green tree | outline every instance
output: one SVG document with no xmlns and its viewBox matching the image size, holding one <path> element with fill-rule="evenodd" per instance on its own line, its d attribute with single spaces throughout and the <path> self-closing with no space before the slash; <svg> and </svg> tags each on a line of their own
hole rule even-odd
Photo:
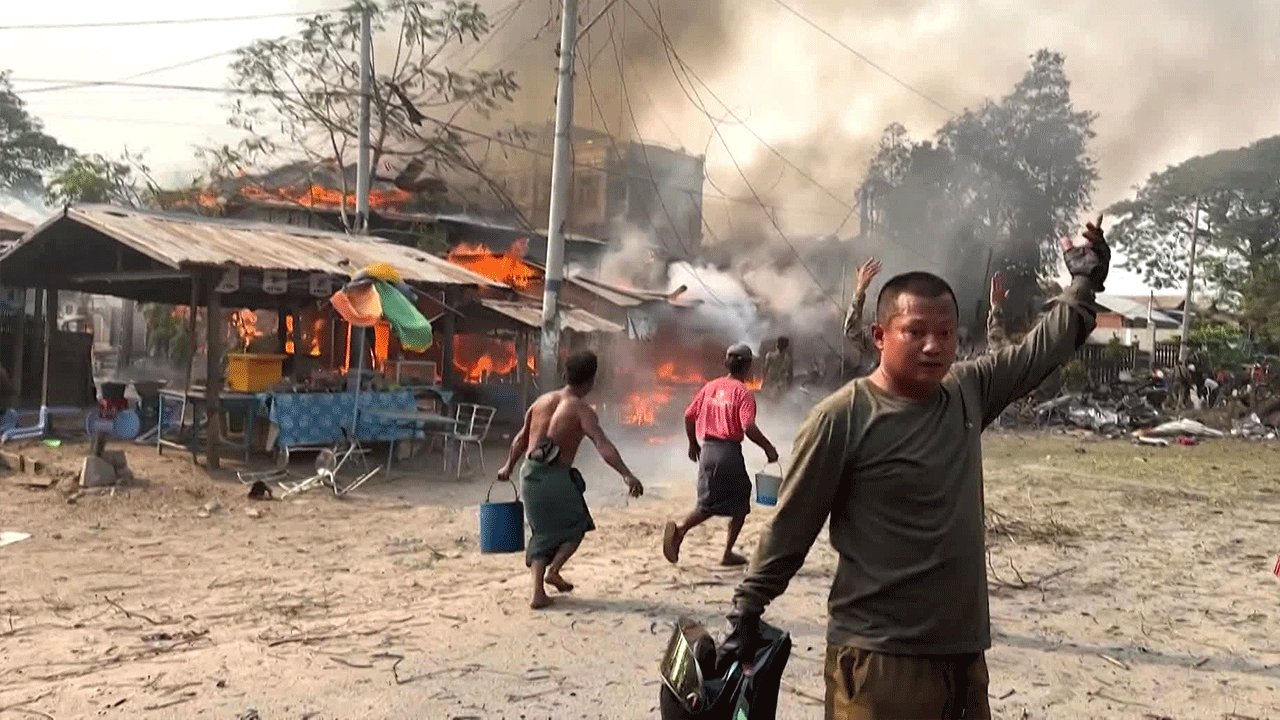
<svg viewBox="0 0 1280 720">
<path fill-rule="evenodd" d="M 308 161 L 348 167 L 356 158 L 360 83 L 359 72 L 360 19 L 365 8 L 370 12 L 377 46 L 396 50 L 376 56 L 371 104 L 371 165 L 375 170 L 394 157 L 408 158 L 415 173 L 457 169 L 480 172 L 467 150 L 467 141 L 449 122 L 465 110 L 485 114 L 511 101 L 517 87 L 513 73 L 503 70 L 454 71 L 440 66 L 442 52 L 476 41 L 490 31 L 489 21 L 477 3 L 462 1 L 391 0 L 385 3 L 359 2 L 339 11 L 318 14 L 301 19 L 301 32 L 285 38 L 257 41 L 239 50 L 232 66 L 231 85 L 248 95 L 232 105 L 231 124 L 248 132 L 257 151 L 267 152 L 276 149 L 297 153 Z M 355 188 L 341 187 L 345 197 Z"/>
<path fill-rule="evenodd" d="M 43 123 L 28 112 L 25 103 L 13 90 L 9 71 L 0 72 L 0 190 L 20 194 L 39 193 L 43 187 L 43 173 L 71 158 L 74 152 L 43 131 Z"/>
<path fill-rule="evenodd" d="M 1248 146 L 1195 157 L 1150 176 L 1132 198 L 1115 204 L 1109 211 L 1122 217 L 1110 234 L 1116 247 L 1128 257 L 1124 266 L 1140 274 L 1147 283 L 1157 288 L 1184 287 L 1189 263 L 1189 242 L 1199 207 L 1199 248 L 1196 266 L 1196 285 L 1212 289 L 1221 299 L 1244 312 L 1251 328 L 1278 337 L 1280 301 L 1280 135 L 1260 140 Z"/>
<path fill-rule="evenodd" d="M 140 154 L 131 154 L 127 149 L 120 158 L 110 158 L 100 154 L 76 155 L 55 171 L 45 190 L 46 201 L 53 205 L 68 205 L 76 203 L 99 203 L 121 205 L 128 207 L 145 207 L 158 189 L 150 179 L 149 170 Z"/>
<path fill-rule="evenodd" d="M 900 124 L 890 125 L 883 135 L 861 189 L 872 198 L 870 218 L 874 233 L 892 242 L 929 236 L 950 249 L 953 274 L 967 278 L 986 275 L 989 270 L 1002 269 L 1011 292 L 1006 307 L 1011 316 L 1033 312 L 1042 282 L 1056 267 L 1060 238 L 1069 235 L 1081 212 L 1088 208 L 1097 175 L 1096 163 L 1087 151 L 1096 114 L 1073 108 L 1063 55 L 1042 49 L 1031 57 L 1031 67 L 1009 94 L 952 117 L 938 132 L 934 141 L 914 142 Z"/>
</svg>

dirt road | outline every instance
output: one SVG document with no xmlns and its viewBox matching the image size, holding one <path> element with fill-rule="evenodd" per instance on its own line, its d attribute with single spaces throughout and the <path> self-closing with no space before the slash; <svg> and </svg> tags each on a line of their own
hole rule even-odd
<svg viewBox="0 0 1280 720">
<path fill-rule="evenodd" d="M 57 489 L 28 489 L 21 475 L 0 476 L 0 530 L 30 532 L 33 538 L 0 548 L 0 718 L 236 718 L 252 708 L 264 720 L 390 718 L 655 718 L 658 690 L 657 663 L 672 620 L 683 613 L 708 621 L 716 631 L 740 572 L 714 566 L 722 528 L 695 531 L 677 568 L 664 563 L 658 550 L 661 522 L 692 500 L 691 473 L 668 463 L 634 462 L 650 487 L 644 498 L 627 503 L 617 477 L 588 469 L 597 526 L 565 573 L 579 587 L 546 612 L 531 612 L 523 557 L 478 554 L 476 508 L 487 483 L 421 478 L 374 486 L 362 497 L 339 502 L 319 492 L 288 502 L 251 503 L 235 480 L 211 481 L 188 461 L 136 447 L 129 460 L 148 486 L 112 495 L 87 495 L 70 505 Z M 1271 573 L 1280 552 L 1280 444 L 1214 440 L 1194 447 L 1150 448 L 1063 436 L 991 435 L 986 442 L 994 647 L 990 653 L 992 706 L 1000 718 L 1280 718 L 1280 580 Z M 788 592 L 767 615 L 795 634 L 778 718 L 819 718 L 825 599 L 835 555 L 823 537 Z M 745 531 L 748 550 L 770 510 L 757 507 Z M 33 449 L 69 468 L 79 449 Z M 652 444 L 653 457 L 679 457 L 682 446 Z"/>
</svg>

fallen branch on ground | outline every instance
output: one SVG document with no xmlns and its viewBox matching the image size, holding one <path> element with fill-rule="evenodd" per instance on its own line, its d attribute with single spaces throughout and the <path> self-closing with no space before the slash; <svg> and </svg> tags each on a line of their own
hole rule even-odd
<svg viewBox="0 0 1280 720">
<path fill-rule="evenodd" d="M 1023 590 L 1034 589 L 1043 591 L 1048 582 L 1076 569 L 1076 565 L 1069 566 L 1029 580 L 1023 575 L 1010 558 L 1008 562 L 1010 569 L 1016 577 L 1016 581 L 1004 580 L 996 571 L 990 550 L 987 550 L 987 559 L 989 574 L 988 583 L 990 587 L 1017 590 Z"/>
<path fill-rule="evenodd" d="M 131 612 L 106 596 L 104 594 L 103 598 L 106 603 L 119 610 L 128 618 L 133 619 L 135 618 L 144 620 L 153 625 L 162 625 L 167 623 L 158 621 L 143 614 Z"/>
</svg>

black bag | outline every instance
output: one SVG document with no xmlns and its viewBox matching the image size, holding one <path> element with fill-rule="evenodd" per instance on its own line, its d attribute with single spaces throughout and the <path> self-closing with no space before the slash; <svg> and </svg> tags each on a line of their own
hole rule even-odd
<svg viewBox="0 0 1280 720">
<path fill-rule="evenodd" d="M 756 652 L 751 676 L 747 676 L 739 664 L 733 663 L 721 677 L 716 677 L 716 645 L 703 625 L 682 618 L 674 629 L 661 663 L 660 720 L 771 720 L 775 718 L 782 674 L 790 655 L 792 644 L 789 634 L 765 623 L 760 624 L 762 645 Z"/>
</svg>

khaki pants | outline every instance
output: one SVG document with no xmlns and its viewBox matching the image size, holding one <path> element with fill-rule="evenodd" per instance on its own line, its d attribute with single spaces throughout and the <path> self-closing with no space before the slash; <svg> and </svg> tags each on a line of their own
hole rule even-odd
<svg viewBox="0 0 1280 720">
<path fill-rule="evenodd" d="M 984 653 L 943 656 L 911 656 L 891 655 L 849 647 L 829 645 L 826 656 L 826 720 L 989 720 L 991 716 L 987 695 L 989 677 Z"/>
</svg>

